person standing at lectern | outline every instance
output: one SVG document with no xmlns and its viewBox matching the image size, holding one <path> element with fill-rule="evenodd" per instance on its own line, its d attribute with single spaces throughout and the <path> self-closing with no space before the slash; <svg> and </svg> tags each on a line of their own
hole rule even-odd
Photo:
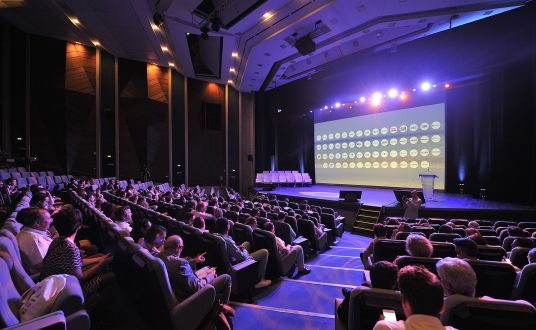
<svg viewBox="0 0 536 330">
<path fill-rule="evenodd" d="M 411 197 L 409 198 L 404 198 L 404 202 L 406 209 L 404 214 L 404 218 L 410 219 L 414 219 L 418 218 L 418 211 L 422 203 L 422 201 L 419 197 L 416 190 L 412 190 L 414 191 L 411 191 Z"/>
</svg>

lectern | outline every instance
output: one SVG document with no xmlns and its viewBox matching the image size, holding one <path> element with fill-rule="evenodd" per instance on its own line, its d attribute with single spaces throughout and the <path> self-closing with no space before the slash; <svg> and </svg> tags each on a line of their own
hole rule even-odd
<svg viewBox="0 0 536 330">
<path fill-rule="evenodd" d="M 425 198 L 425 199 L 434 201 L 434 185 L 435 179 L 439 177 L 438 176 L 434 174 L 429 172 L 430 173 L 423 173 L 418 175 L 421 179 L 423 194 Z"/>
</svg>

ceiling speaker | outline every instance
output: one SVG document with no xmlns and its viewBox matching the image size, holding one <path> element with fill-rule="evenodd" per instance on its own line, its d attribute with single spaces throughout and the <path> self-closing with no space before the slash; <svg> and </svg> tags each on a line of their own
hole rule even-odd
<svg viewBox="0 0 536 330">
<path fill-rule="evenodd" d="M 316 49 L 316 45 L 314 41 L 312 39 L 309 34 L 304 36 L 297 40 L 296 41 L 294 45 L 298 51 L 301 55 L 306 55 L 311 53 L 315 51 Z"/>
</svg>

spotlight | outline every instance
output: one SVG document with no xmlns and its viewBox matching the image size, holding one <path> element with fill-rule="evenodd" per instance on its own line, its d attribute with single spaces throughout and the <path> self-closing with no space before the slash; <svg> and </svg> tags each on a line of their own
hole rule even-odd
<svg viewBox="0 0 536 330">
<path fill-rule="evenodd" d="M 237 58 L 238 56 L 238 52 L 232 52 L 231 56 L 234 58 Z"/>
<path fill-rule="evenodd" d="M 362 95 L 359 99 L 359 100 L 361 103 L 365 103 L 366 102 L 366 98 L 363 96 Z"/>
<path fill-rule="evenodd" d="M 328 107 L 327 104 L 326 106 L 325 104 L 324 109 L 326 109 L 327 111 Z"/>
<path fill-rule="evenodd" d="M 444 86 L 444 88 L 448 89 L 449 88 L 452 86 L 448 83 L 445 83 Z"/>
<path fill-rule="evenodd" d="M 156 12 L 153 16 L 153 21 L 156 26 L 160 28 L 164 23 L 164 19 L 162 15 L 160 13 Z"/>
<path fill-rule="evenodd" d="M 283 112 L 282 111 L 282 109 L 278 108 L 277 111 L 279 113 Z"/>
<path fill-rule="evenodd" d="M 311 110 L 308 112 L 313 113 L 313 111 Z"/>
<path fill-rule="evenodd" d="M 408 98 L 407 94 L 404 92 L 400 94 L 400 99 L 404 101 L 405 100 Z"/>
<path fill-rule="evenodd" d="M 388 96 L 391 98 L 395 98 L 398 94 L 398 93 L 397 89 L 393 88 L 391 88 L 388 92 Z"/>
<path fill-rule="evenodd" d="M 426 91 L 430 90 L 431 86 L 432 85 L 428 82 L 423 82 L 420 87 L 422 89 L 420 90 Z"/>
<path fill-rule="evenodd" d="M 233 84 L 233 82 L 230 78 L 227 82 L 229 84 Z"/>
<path fill-rule="evenodd" d="M 217 32 L 219 31 L 221 26 L 221 22 L 219 18 L 216 15 L 215 17 L 211 19 L 211 27 L 212 31 Z"/>
<path fill-rule="evenodd" d="M 201 38 L 204 40 L 208 40 L 209 36 L 208 35 L 209 29 L 208 25 L 204 25 L 200 28 L 201 34 Z"/>
<path fill-rule="evenodd" d="M 375 92 L 372 96 L 372 105 L 374 106 L 378 106 L 380 103 L 383 96 L 382 95 L 380 92 Z"/>
<path fill-rule="evenodd" d="M 337 102 L 335 104 L 336 109 L 337 107 L 338 109 L 341 105 L 341 103 Z"/>
</svg>

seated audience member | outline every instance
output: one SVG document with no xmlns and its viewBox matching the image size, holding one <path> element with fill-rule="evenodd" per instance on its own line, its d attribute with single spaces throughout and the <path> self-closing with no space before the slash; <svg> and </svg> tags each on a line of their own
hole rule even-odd
<svg viewBox="0 0 536 330">
<path fill-rule="evenodd" d="M 438 230 L 439 233 L 445 233 L 449 234 L 453 233 L 453 228 L 450 226 L 446 224 L 444 224 L 440 226 Z"/>
<path fill-rule="evenodd" d="M 286 245 L 283 240 L 275 235 L 275 227 L 273 223 L 268 222 L 264 224 L 264 230 L 271 232 L 274 234 L 276 241 L 277 250 L 282 260 L 285 261 L 289 259 L 295 260 L 294 264 L 295 263 L 298 269 L 298 274 L 301 275 L 307 274 L 311 272 L 311 270 L 305 267 L 304 260 L 304 252 L 302 247 L 298 245 L 293 246 L 289 244 Z"/>
<path fill-rule="evenodd" d="M 527 257 L 528 259 L 528 263 L 536 263 L 536 248 L 532 248 L 528 253 Z"/>
<path fill-rule="evenodd" d="M 467 226 L 469 228 L 473 228 L 478 229 L 480 226 L 478 222 L 476 221 L 470 221 Z"/>
<path fill-rule="evenodd" d="M 116 209 L 114 212 L 112 219 L 116 224 L 119 228 L 119 233 L 120 231 L 121 236 L 129 236 L 132 231 L 132 227 L 130 225 L 132 222 L 132 212 L 129 206 L 127 204 L 126 206 L 122 206 Z"/>
<path fill-rule="evenodd" d="M 422 329 L 432 330 L 437 329 L 455 329 L 451 327 L 443 326 L 438 316 L 443 306 L 443 288 L 436 276 L 425 268 L 420 266 L 406 266 L 399 271 L 398 276 L 398 286 L 401 292 L 402 300 L 402 305 L 406 319 L 405 321 L 389 321 L 381 320 L 376 323 L 374 330 Z"/>
<path fill-rule="evenodd" d="M 34 274 L 40 272 L 41 270 L 43 259 L 47 253 L 49 247 L 53 240 L 52 237 L 48 231 L 52 222 L 52 219 L 49 212 L 43 209 L 37 208 L 27 208 L 20 211 L 17 215 L 17 221 L 25 225 L 17 235 L 17 240 L 21 254 L 23 264 L 26 271 L 30 274 Z"/>
<path fill-rule="evenodd" d="M 51 275 L 62 274 L 68 274 L 76 276 L 79 280 L 81 284 L 86 297 L 100 290 L 106 284 L 114 279 L 114 274 L 105 272 L 107 265 L 109 265 L 113 258 L 109 255 L 91 259 L 82 259 L 79 249 L 74 242 L 76 235 L 82 224 L 82 215 L 80 211 L 76 209 L 71 205 L 65 205 L 54 217 L 54 225 L 59 235 L 50 245 L 47 253 L 43 260 L 41 273 L 40 275 L 42 280 Z"/>
<path fill-rule="evenodd" d="M 402 222 L 397 229 L 393 230 L 391 237 L 391 239 L 396 239 L 396 235 L 401 232 L 411 232 L 411 228 L 410 225 L 405 222 Z"/>
<path fill-rule="evenodd" d="M 32 197 L 30 203 L 30 207 L 33 207 L 43 209 L 53 213 L 54 210 L 53 206 L 53 201 L 49 194 L 43 192 L 39 192 L 37 193 L 32 195 Z"/>
<path fill-rule="evenodd" d="M 511 247 L 513 249 L 517 247 L 526 248 L 533 248 L 534 246 L 533 242 L 530 238 L 526 237 L 522 237 L 514 240 Z"/>
<path fill-rule="evenodd" d="M 472 240 L 477 244 L 475 245 L 488 245 L 488 241 L 478 232 L 475 233 L 470 235 L 467 235 L 467 239 L 468 238 Z"/>
<path fill-rule="evenodd" d="M 478 254 L 478 247 L 475 241 L 470 238 L 458 238 L 454 240 L 455 248 L 458 258 L 462 259 L 473 260 L 477 260 Z"/>
<path fill-rule="evenodd" d="M 261 279 L 255 286 L 257 289 L 271 285 L 271 280 L 265 279 L 265 275 L 268 258 L 268 251 L 265 249 L 261 249 L 249 254 L 247 249 L 249 246 L 249 242 L 245 242 L 241 245 L 237 246 L 233 239 L 227 234 L 229 234 L 231 222 L 225 218 L 221 218 L 216 221 L 216 235 L 222 238 L 225 242 L 230 263 L 234 265 L 244 261 L 250 257 L 258 262 L 258 275 Z"/>
<path fill-rule="evenodd" d="M 209 232 L 206 228 L 204 219 L 201 217 L 196 217 L 193 222 L 193 227 L 197 228 L 198 229 L 203 233 L 205 232 Z"/>
<path fill-rule="evenodd" d="M 166 238 L 167 231 L 164 227 L 157 225 L 153 225 L 148 230 L 143 238 L 143 240 L 140 244 L 143 248 L 147 249 L 153 256 L 160 252 L 161 249 Z"/>
<path fill-rule="evenodd" d="M 373 264 L 370 269 L 370 283 L 364 282 L 361 286 L 367 286 L 378 289 L 395 290 L 396 286 L 398 269 L 396 265 L 387 261 L 380 261 Z M 348 312 L 350 295 L 352 290 L 343 287 L 342 292 L 344 297 L 343 301 L 337 310 L 337 314 L 342 321 L 346 324 L 348 323 Z"/>
<path fill-rule="evenodd" d="M 199 290 L 208 285 L 214 286 L 217 294 L 222 303 L 227 304 L 229 300 L 231 289 L 231 277 L 227 274 L 217 276 L 215 268 L 204 268 L 202 273 L 193 271 L 189 261 L 180 257 L 182 251 L 184 247 L 181 237 L 176 235 L 172 235 L 165 240 L 163 252 L 156 254 L 158 258 L 162 259 L 166 267 L 172 289 L 179 301 L 184 300 Z M 201 263 L 205 261 L 202 254 L 196 258 L 190 261 L 196 263 Z"/>
<path fill-rule="evenodd" d="M 386 236 L 387 232 L 386 227 L 382 224 L 377 223 L 373 227 L 373 233 L 374 237 L 373 239 L 368 246 L 360 256 L 363 263 L 365 269 L 370 269 L 371 265 L 370 257 L 374 254 L 374 249 L 376 242 L 380 239 L 386 239 Z"/>
<path fill-rule="evenodd" d="M 408 254 L 413 257 L 431 257 L 433 250 L 433 246 L 427 238 L 423 236 L 414 234 L 411 234 L 407 237 L 405 246 Z"/>
<path fill-rule="evenodd" d="M 141 219 L 141 220 L 134 222 L 133 227 L 131 234 L 132 240 L 140 245 L 143 241 L 144 237 L 147 233 L 150 228 L 151 228 L 152 224 L 149 220 L 145 219 Z"/>
<path fill-rule="evenodd" d="M 284 213 L 286 212 L 280 212 L 278 215 L 277 220 L 275 221 L 283 222 L 287 216 L 288 215 Z M 296 239 L 297 235 L 291 227 L 290 230 L 290 240 L 293 241 Z M 291 215 L 290 211 L 288 214 L 289 217 L 293 217 L 294 219 L 294 215 Z"/>
<path fill-rule="evenodd" d="M 251 227 L 252 230 L 255 230 L 257 227 L 257 222 L 255 218 L 250 216 L 246 219 L 246 223 L 245 224 Z"/>
<path fill-rule="evenodd" d="M 436 265 L 437 272 L 443 287 L 445 296 L 448 296 L 458 294 L 474 298 L 477 279 L 476 275 L 473 269 L 465 260 L 457 258 L 446 257 L 446 258 L 439 260 Z"/>
<path fill-rule="evenodd" d="M 386 225 L 399 225 L 400 223 L 398 219 L 394 218 L 389 218 L 387 221 Z"/>
</svg>

